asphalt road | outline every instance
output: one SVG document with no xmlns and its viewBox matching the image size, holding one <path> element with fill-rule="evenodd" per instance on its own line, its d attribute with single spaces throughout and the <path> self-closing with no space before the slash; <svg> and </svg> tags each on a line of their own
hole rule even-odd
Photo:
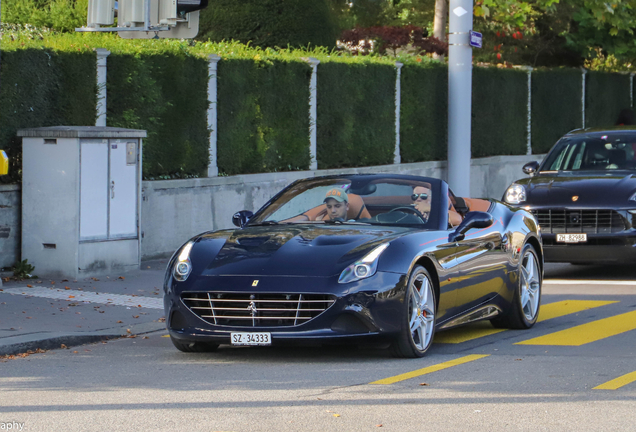
<svg viewBox="0 0 636 432">
<path fill-rule="evenodd" d="M 395 359 L 380 347 L 272 348 L 222 348 L 211 354 L 187 354 L 176 351 L 164 332 L 37 354 L 0 362 L 0 428 L 11 423 L 18 430 L 49 431 L 87 430 L 140 431 L 295 431 L 446 430 L 580 431 L 584 430 L 623 431 L 636 430 L 636 272 L 630 268 L 547 265 L 540 321 L 531 331 L 497 331 L 486 323 L 439 334 L 426 358 L 413 360 Z"/>
</svg>

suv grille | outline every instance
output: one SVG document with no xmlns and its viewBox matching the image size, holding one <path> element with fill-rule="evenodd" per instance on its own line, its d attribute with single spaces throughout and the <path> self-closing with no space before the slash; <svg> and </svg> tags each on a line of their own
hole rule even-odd
<svg viewBox="0 0 636 432">
<path fill-rule="evenodd" d="M 200 292 L 184 292 L 181 296 L 183 303 L 195 314 L 210 324 L 225 326 L 252 327 L 287 327 L 299 325 L 307 322 L 316 317 L 329 308 L 335 301 L 335 296 L 320 294 L 267 294 Z"/>
<path fill-rule="evenodd" d="M 611 210 L 577 210 L 555 209 L 532 210 L 542 230 L 549 233 L 614 233 L 622 231 L 626 229 L 626 225 L 624 219 L 617 211 Z"/>
</svg>

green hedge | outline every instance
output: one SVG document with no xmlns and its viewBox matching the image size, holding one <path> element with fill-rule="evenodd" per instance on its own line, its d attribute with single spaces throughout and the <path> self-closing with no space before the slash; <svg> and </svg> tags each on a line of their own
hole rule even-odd
<svg viewBox="0 0 636 432">
<path fill-rule="evenodd" d="M 24 128 L 65 125 L 94 125 L 96 118 L 96 58 L 94 53 L 89 52 L 71 53 L 40 49 L 24 49 L 20 50 L 3 50 L 0 80 L 0 148 L 6 150 L 11 162 L 10 174 L 6 180 L 21 181 L 21 139 L 16 137 L 16 130 Z"/>
<path fill-rule="evenodd" d="M 207 62 L 202 59 L 186 55 L 171 54 L 155 55 L 136 55 L 112 53 L 108 58 L 107 97 L 107 125 L 112 126 L 148 130 L 148 136 L 144 141 L 143 149 L 144 155 L 143 170 L 144 178 L 180 178 L 205 175 L 209 161 L 209 133 L 207 125 L 207 89 L 208 77 Z"/>
<path fill-rule="evenodd" d="M 394 157 L 395 141 L 395 87 L 396 71 L 394 65 L 384 64 L 323 62 L 318 67 L 317 110 L 317 160 L 319 169 L 366 166 L 392 163 Z"/>
<path fill-rule="evenodd" d="M 619 114 L 622 109 L 631 107 L 630 94 L 630 76 L 626 74 L 597 72 L 588 72 L 586 76 L 586 110 L 585 127 L 605 127 L 615 125 Z"/>
<path fill-rule="evenodd" d="M 473 67 L 472 96 L 472 157 L 481 157 L 501 155 L 527 154 L 527 100 L 528 96 L 527 73 L 519 70 Z"/>
<path fill-rule="evenodd" d="M 531 112 L 532 116 L 531 133 L 532 150 L 534 154 L 542 154 L 547 152 L 556 142 L 562 136 L 573 129 L 580 128 L 582 124 L 582 72 L 577 69 L 556 69 L 552 70 L 533 70 L 532 75 L 532 105 Z"/>
<path fill-rule="evenodd" d="M 210 0 L 208 7 L 200 12 L 200 29 L 197 40 L 220 42 L 226 40 L 234 40 L 260 47 L 295 47 L 320 46 L 334 47 L 338 36 L 336 25 L 326 0 Z"/>
<path fill-rule="evenodd" d="M 404 65 L 401 71 L 400 141 L 401 161 L 405 163 L 435 160 L 446 160 L 447 154 L 448 95 L 448 68 L 437 63 L 426 67 L 419 65 Z"/>
<path fill-rule="evenodd" d="M 274 171 L 303 170 L 308 169 L 310 163 L 309 144 L 309 82 L 312 68 L 305 62 L 295 62 L 230 59 L 220 61 L 218 68 L 218 131 L 217 146 L 219 171 L 228 175 Z"/>
</svg>

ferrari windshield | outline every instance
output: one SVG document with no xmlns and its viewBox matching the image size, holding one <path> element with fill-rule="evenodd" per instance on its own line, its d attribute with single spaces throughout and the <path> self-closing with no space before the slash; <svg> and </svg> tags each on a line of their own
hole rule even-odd
<svg viewBox="0 0 636 432">
<path fill-rule="evenodd" d="M 288 188 L 276 199 L 251 219 L 249 225 L 284 223 L 350 223 L 412 225 L 423 225 L 428 223 L 431 213 L 436 207 L 436 198 L 434 188 L 431 182 L 408 178 L 381 178 L 370 176 L 360 178 L 352 177 L 315 179 L 298 182 Z"/>
<path fill-rule="evenodd" d="M 636 136 L 612 136 L 605 135 L 594 137 L 580 137 L 566 138 L 560 141 L 549 154 L 540 171 L 563 171 L 592 170 L 596 171 L 613 170 L 632 170 L 636 168 Z"/>
</svg>

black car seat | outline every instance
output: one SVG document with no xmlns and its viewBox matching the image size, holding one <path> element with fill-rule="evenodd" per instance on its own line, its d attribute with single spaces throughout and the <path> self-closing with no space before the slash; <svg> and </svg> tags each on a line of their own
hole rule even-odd
<svg viewBox="0 0 636 432">
<path fill-rule="evenodd" d="M 609 162 L 609 150 L 605 148 L 604 144 L 600 142 L 589 142 L 586 151 L 584 169 L 605 169 Z"/>
</svg>

